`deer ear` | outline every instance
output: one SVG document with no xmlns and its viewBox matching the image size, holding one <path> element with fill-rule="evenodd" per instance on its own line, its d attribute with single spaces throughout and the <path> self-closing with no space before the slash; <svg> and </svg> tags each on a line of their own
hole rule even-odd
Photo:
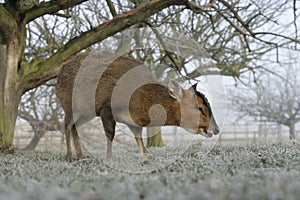
<svg viewBox="0 0 300 200">
<path fill-rule="evenodd" d="M 184 92 L 182 87 L 178 84 L 179 83 L 173 80 L 172 79 L 169 83 L 168 87 L 169 89 L 169 93 L 172 97 L 176 99 L 180 99 L 182 97 Z"/>
<path fill-rule="evenodd" d="M 197 92 L 197 86 L 198 82 L 196 83 L 189 88 L 189 90 L 196 92 Z"/>
</svg>

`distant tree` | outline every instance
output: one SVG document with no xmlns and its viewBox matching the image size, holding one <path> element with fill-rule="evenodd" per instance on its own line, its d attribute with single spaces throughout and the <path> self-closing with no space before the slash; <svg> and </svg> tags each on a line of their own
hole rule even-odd
<svg viewBox="0 0 300 200">
<path fill-rule="evenodd" d="M 34 150 L 38 144 L 40 140 L 45 134 L 48 131 L 59 131 L 63 133 L 65 127 L 62 125 L 64 113 L 56 97 L 53 85 L 56 82 L 52 81 L 48 82 L 48 83 L 27 92 L 23 97 L 19 106 L 18 117 L 28 122 L 32 129 L 34 133 L 33 137 L 29 144 L 25 148 L 25 150 Z"/>
<path fill-rule="evenodd" d="M 260 121 L 274 122 L 289 127 L 289 136 L 291 140 L 295 139 L 295 127 L 296 123 L 300 122 L 300 72 L 299 57 L 295 56 L 294 59 L 290 58 L 288 63 L 283 63 L 285 64 L 284 68 L 276 73 L 271 74 L 271 73 L 264 74 L 260 77 L 256 79 L 256 82 L 251 84 L 251 86 L 240 86 L 230 91 L 228 96 L 230 103 L 237 112 L 240 117 L 250 116 Z"/>
</svg>

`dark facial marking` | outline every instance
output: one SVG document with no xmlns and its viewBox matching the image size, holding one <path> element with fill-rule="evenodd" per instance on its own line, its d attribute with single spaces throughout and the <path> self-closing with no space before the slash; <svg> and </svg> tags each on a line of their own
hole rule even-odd
<svg viewBox="0 0 300 200">
<path fill-rule="evenodd" d="M 209 103 L 207 99 L 204 94 L 203 94 L 200 92 L 196 90 L 196 85 L 198 84 L 194 84 L 193 86 L 192 84 L 192 88 L 193 88 L 195 93 L 198 97 L 202 99 L 203 103 L 209 110 L 209 114 L 211 115 L 211 108 Z M 199 110 L 203 113 L 203 111 L 201 107 L 201 111 L 199 106 Z"/>
</svg>

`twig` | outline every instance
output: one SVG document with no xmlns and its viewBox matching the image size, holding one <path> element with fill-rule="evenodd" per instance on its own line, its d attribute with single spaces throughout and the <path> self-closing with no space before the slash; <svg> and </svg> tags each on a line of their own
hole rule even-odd
<svg viewBox="0 0 300 200">
<path fill-rule="evenodd" d="M 108 6 L 113 17 L 117 16 L 117 13 L 113 3 L 111 0 L 106 0 Z"/>
<path fill-rule="evenodd" d="M 289 80 L 284 77 L 280 74 L 275 72 L 276 71 L 270 70 L 262 66 L 258 66 L 260 67 L 257 67 L 258 70 L 258 68 L 262 69 L 267 72 L 274 75 L 275 76 L 279 77 L 281 79 L 286 82 L 292 87 L 293 87 L 293 86 L 292 82 L 291 84 Z"/>
<path fill-rule="evenodd" d="M 231 5 L 227 2 L 223 0 L 217 0 L 219 1 L 229 9 L 234 15 L 236 20 L 238 20 L 239 24 L 240 22 L 241 24 L 248 32 L 252 37 L 256 37 L 255 36 L 251 29 L 248 27 L 247 22 L 246 24 L 238 14 L 237 11 L 233 9 Z M 244 34 L 241 32 L 244 36 L 246 34 Z M 238 28 L 240 28 L 239 26 Z"/>
<path fill-rule="evenodd" d="M 159 41 L 163 48 L 163 49 L 166 53 L 168 57 L 175 66 L 178 72 L 181 73 L 181 68 L 176 61 L 169 51 L 166 49 L 168 49 L 160 35 L 160 34 L 157 30 L 149 20 L 146 20 L 145 23 L 150 27 L 157 37 Z"/>
<path fill-rule="evenodd" d="M 222 4 L 226 6 L 234 15 L 238 22 L 242 24 L 242 26 L 248 31 L 246 32 L 239 26 L 232 21 L 222 12 L 217 8 L 214 2 L 214 0 L 209 0 L 211 1 L 207 4 L 203 6 L 199 6 L 192 2 L 188 2 L 188 8 L 192 10 L 194 12 L 200 14 L 206 9 L 208 8 L 212 8 L 220 15 L 233 27 L 240 33 L 242 34 L 246 44 L 247 49 L 250 51 L 251 51 L 250 46 L 248 40 L 246 36 L 249 35 L 250 35 L 253 37 L 255 37 L 254 33 L 252 31 L 248 26 L 247 23 L 242 20 L 242 19 L 234 9 L 226 2 L 222 0 L 219 0 Z"/>
<path fill-rule="evenodd" d="M 294 20 L 293 21 L 295 29 L 295 49 L 297 49 L 297 45 L 298 35 L 298 29 L 296 19 L 297 19 L 296 10 L 297 12 L 296 4 L 296 0 L 294 0 L 293 3 L 293 8 Z"/>
</svg>

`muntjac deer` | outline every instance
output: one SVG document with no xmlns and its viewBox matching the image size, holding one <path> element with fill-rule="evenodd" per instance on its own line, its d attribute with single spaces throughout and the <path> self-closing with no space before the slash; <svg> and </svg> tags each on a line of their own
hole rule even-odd
<svg viewBox="0 0 300 200">
<path fill-rule="evenodd" d="M 196 84 L 187 90 L 181 88 L 177 82 L 171 81 L 168 86 L 153 79 L 146 67 L 140 62 L 134 59 L 126 57 L 116 57 L 112 54 L 106 52 L 101 54 L 80 54 L 64 65 L 58 77 L 56 88 L 56 94 L 65 112 L 65 128 L 67 151 L 67 160 L 71 161 L 72 157 L 70 139 L 71 133 L 73 138 L 78 160 L 82 160 L 82 153 L 77 128 L 95 117 L 101 117 L 107 140 L 107 158 L 111 160 L 112 152 L 112 143 L 114 138 L 116 122 L 126 123 L 134 135 L 143 160 L 147 161 L 146 152 L 141 135 L 142 127 L 151 126 L 163 126 L 170 125 L 182 127 L 193 133 L 209 137 L 220 132 L 213 115 L 212 110 L 208 101 L 204 95 L 196 90 Z"/>
</svg>

